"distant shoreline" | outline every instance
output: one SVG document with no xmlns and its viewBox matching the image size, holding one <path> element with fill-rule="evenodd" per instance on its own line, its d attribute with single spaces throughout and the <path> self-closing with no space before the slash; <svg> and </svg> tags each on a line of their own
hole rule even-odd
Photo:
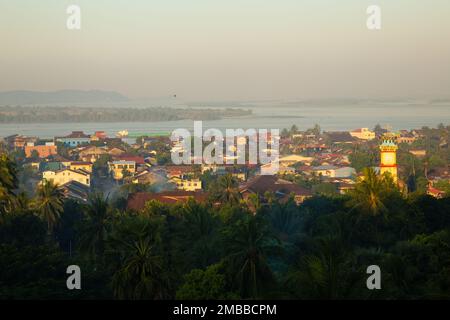
<svg viewBox="0 0 450 320">
<path fill-rule="evenodd" d="M 13 107 L 8 106 L 4 107 L 0 107 L 0 124 L 39 124 L 70 123 L 111 123 L 120 122 L 124 123 L 143 122 L 157 122 L 187 120 L 217 120 L 241 117 L 252 115 L 252 111 L 237 108 L 217 109 L 159 107 L 146 109 L 126 107 L 128 108 L 112 108 L 98 107 L 90 108 L 68 107 L 25 107 L 21 106 Z"/>
<path fill-rule="evenodd" d="M 324 131 L 345 131 L 363 127 L 372 128 L 379 123 L 383 127 L 388 126 L 394 130 L 409 130 L 425 126 L 434 127 L 443 122 L 447 125 L 450 113 L 450 108 L 442 105 L 436 105 L 418 106 L 413 109 L 405 105 L 393 106 L 368 105 L 362 108 L 355 106 L 342 107 L 330 106 L 301 106 L 297 108 L 290 105 L 275 104 L 267 107 L 237 106 L 226 106 L 220 108 L 213 106 L 206 107 L 182 106 L 166 107 L 179 111 L 194 110 L 203 117 L 208 116 L 209 120 L 204 120 L 203 128 L 215 128 L 223 131 L 227 129 L 269 128 L 289 128 L 294 125 L 303 130 L 319 124 Z M 22 123 L 0 122 L 0 138 L 15 134 L 50 138 L 56 136 L 69 134 L 75 130 L 88 132 L 103 131 L 110 136 L 114 136 L 119 131 L 127 129 L 131 134 L 139 132 L 159 133 L 172 131 L 179 128 L 192 128 L 194 120 L 203 120 L 198 118 L 177 120 L 177 118 L 172 118 L 165 121 L 147 121 L 141 117 L 138 121 L 128 121 L 124 118 L 113 121 L 106 121 L 106 119 L 76 122 L 73 118 L 70 122 L 54 121 L 50 123 Z M 227 107 L 233 110 L 233 114 L 221 114 L 219 119 L 210 119 L 218 116 L 209 117 L 215 111 L 223 111 Z M 246 116 L 244 111 L 249 108 L 252 113 Z M 163 107 L 152 107 L 152 111 Z M 180 118 L 180 113 L 176 114 Z M 134 108 L 133 104 L 130 108 Z"/>
</svg>

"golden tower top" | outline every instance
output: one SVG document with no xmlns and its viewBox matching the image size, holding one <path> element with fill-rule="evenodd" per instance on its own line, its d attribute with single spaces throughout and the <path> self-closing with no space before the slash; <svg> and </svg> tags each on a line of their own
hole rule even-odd
<svg viewBox="0 0 450 320">
<path fill-rule="evenodd" d="M 398 136 L 397 134 L 391 133 L 386 133 L 381 137 L 382 142 L 379 147 L 381 151 L 388 152 L 395 152 L 398 148 L 397 142 Z"/>
</svg>

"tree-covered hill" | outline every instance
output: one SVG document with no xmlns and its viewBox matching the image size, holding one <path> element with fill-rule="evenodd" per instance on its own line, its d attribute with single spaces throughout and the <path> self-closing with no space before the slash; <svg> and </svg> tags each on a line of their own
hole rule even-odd
<svg viewBox="0 0 450 320">
<path fill-rule="evenodd" d="M 199 120 L 217 120 L 226 117 L 231 117 L 242 116 L 251 114 L 251 111 L 239 109 L 202 109 L 180 108 L 165 108 L 161 107 L 157 108 L 89 108 L 85 107 L 81 108 L 71 107 L 0 107 L 0 123 L 65 123 L 100 122 L 143 122 L 170 121 L 186 119 Z"/>
</svg>

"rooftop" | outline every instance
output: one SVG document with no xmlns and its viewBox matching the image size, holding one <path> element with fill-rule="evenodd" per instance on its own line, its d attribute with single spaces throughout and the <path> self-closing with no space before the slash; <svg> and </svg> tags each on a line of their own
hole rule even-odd
<svg viewBox="0 0 450 320">
<path fill-rule="evenodd" d="M 271 175 L 259 175 L 250 180 L 246 184 L 242 185 L 240 189 L 241 193 L 247 191 L 253 192 L 262 195 L 266 192 L 280 193 L 280 192 L 287 195 L 291 193 L 294 193 L 298 195 L 310 195 L 312 194 L 310 190 L 301 187 L 289 181 L 284 180 L 280 179 L 275 176 Z"/>
<path fill-rule="evenodd" d="M 83 133 L 85 132 L 81 131 L 72 131 L 72 133 L 64 137 L 60 137 L 63 138 L 90 138 L 90 136 Z"/>
<path fill-rule="evenodd" d="M 134 210 L 141 210 L 145 208 L 146 202 L 153 200 L 168 204 L 183 203 L 187 202 L 191 198 L 197 201 L 202 202 L 207 200 L 207 194 L 202 192 L 192 192 L 177 190 L 175 191 L 168 191 L 157 193 L 153 193 L 141 192 L 132 194 L 128 197 L 127 208 Z"/>
</svg>

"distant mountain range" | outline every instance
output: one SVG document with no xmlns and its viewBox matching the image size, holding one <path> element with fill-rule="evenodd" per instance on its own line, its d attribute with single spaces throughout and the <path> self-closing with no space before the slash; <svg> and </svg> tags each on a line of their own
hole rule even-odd
<svg viewBox="0 0 450 320">
<path fill-rule="evenodd" d="M 63 104 L 76 103 L 114 102 L 124 102 L 129 101 L 129 98 L 117 92 L 111 91 L 91 90 L 87 91 L 79 90 L 62 90 L 58 91 L 41 92 L 37 91 L 14 91 L 0 92 L 0 105 L 6 106 L 22 105 L 47 104 L 55 104 L 59 103 Z"/>
</svg>

